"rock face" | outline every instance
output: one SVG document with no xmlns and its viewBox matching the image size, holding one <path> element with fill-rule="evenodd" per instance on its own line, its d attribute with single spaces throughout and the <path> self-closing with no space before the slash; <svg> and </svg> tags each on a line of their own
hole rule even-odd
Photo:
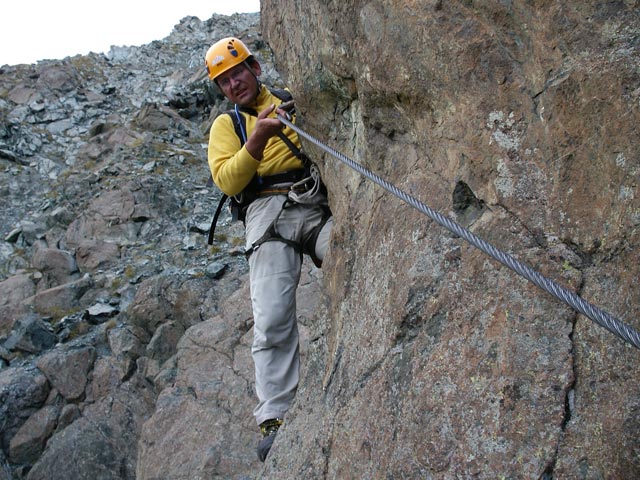
<svg viewBox="0 0 640 480">
<path fill-rule="evenodd" d="M 306 262 L 298 297 L 303 375 L 297 399 L 264 467 L 254 455 L 258 434 L 252 415 L 255 399 L 250 348 L 252 329 L 246 262 L 239 252 L 243 227 L 222 218 L 215 246 L 206 246 L 206 232 L 220 193 L 207 186 L 206 145 L 211 119 L 230 106 L 207 80 L 201 61 L 210 43 L 231 33 L 244 39 L 262 61 L 264 83 L 282 86 L 276 67 L 297 98 L 300 126 L 498 247 L 639 329 L 639 195 L 640 21 L 637 1 L 589 2 L 511 1 L 335 2 L 264 0 L 259 15 L 182 19 L 169 37 L 141 47 L 113 47 L 108 55 L 92 55 L 0 68 L 0 217 L 2 221 L 0 257 L 0 479 L 422 478 L 635 478 L 640 476 L 640 352 L 308 143 L 327 183 L 336 226 L 322 272 Z"/>
<path fill-rule="evenodd" d="M 493 244 L 638 328 L 640 297 L 637 289 L 640 212 L 639 190 L 640 22 L 638 1 L 595 2 L 503 1 L 418 2 L 269 0 L 262 3 L 262 30 L 275 53 L 277 67 L 294 93 L 308 131 Z M 317 148 L 314 152 L 328 185 L 337 227 L 324 269 L 326 293 L 321 340 L 314 343 L 296 405 L 275 445 L 263 478 L 629 478 L 639 476 L 639 352 L 462 241 Z"/>
</svg>

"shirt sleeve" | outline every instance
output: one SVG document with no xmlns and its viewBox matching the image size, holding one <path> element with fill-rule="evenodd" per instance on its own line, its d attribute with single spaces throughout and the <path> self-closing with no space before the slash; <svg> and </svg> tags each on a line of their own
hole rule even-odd
<svg viewBox="0 0 640 480">
<path fill-rule="evenodd" d="M 230 196 L 238 194 L 247 186 L 257 171 L 260 162 L 251 156 L 236 134 L 231 117 L 225 113 L 215 119 L 211 128 L 208 149 L 208 162 L 214 182 L 222 192 Z"/>
</svg>

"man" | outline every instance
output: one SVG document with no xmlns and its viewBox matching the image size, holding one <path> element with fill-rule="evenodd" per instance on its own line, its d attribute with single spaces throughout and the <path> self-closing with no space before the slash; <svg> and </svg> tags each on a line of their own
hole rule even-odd
<svg viewBox="0 0 640 480">
<path fill-rule="evenodd" d="M 301 180 L 307 176 L 297 134 L 277 119 L 275 113 L 286 113 L 276 107 L 283 102 L 260 82 L 261 66 L 242 41 L 232 37 L 219 40 L 208 50 L 205 59 L 209 76 L 235 106 L 235 112 L 218 116 L 211 127 L 208 154 L 208 161 L 214 181 L 222 192 L 241 201 L 245 223 L 246 247 L 249 258 L 251 298 L 254 318 L 254 338 L 252 347 L 258 403 L 253 413 L 264 437 L 258 445 L 258 455 L 261 461 L 265 460 L 297 389 L 299 374 L 299 353 L 295 295 L 301 272 L 302 252 L 310 254 L 316 263 L 321 262 L 327 249 L 332 222 L 327 208 L 316 204 L 301 204 L 290 201 L 288 195 L 293 183 L 297 189 Z"/>
</svg>

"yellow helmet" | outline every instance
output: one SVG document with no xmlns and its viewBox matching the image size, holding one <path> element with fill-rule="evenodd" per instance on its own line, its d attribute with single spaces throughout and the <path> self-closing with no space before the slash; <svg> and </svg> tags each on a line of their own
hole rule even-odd
<svg viewBox="0 0 640 480">
<path fill-rule="evenodd" d="M 248 59 L 252 54 L 244 43 L 238 39 L 233 37 L 229 37 L 220 40 L 210 47 L 205 56 L 205 61 L 209 77 L 213 80 L 226 71 Z"/>
</svg>

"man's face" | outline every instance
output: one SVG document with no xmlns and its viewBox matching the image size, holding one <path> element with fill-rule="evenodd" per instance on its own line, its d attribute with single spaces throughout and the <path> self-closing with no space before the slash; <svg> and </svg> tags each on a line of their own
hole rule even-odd
<svg viewBox="0 0 640 480">
<path fill-rule="evenodd" d="M 258 92 L 258 82 L 256 76 L 260 74 L 260 68 L 257 63 L 250 67 L 244 63 L 242 63 L 219 75 L 216 79 L 218 85 L 226 97 L 233 103 L 243 106 L 249 106 L 255 99 Z"/>
</svg>

